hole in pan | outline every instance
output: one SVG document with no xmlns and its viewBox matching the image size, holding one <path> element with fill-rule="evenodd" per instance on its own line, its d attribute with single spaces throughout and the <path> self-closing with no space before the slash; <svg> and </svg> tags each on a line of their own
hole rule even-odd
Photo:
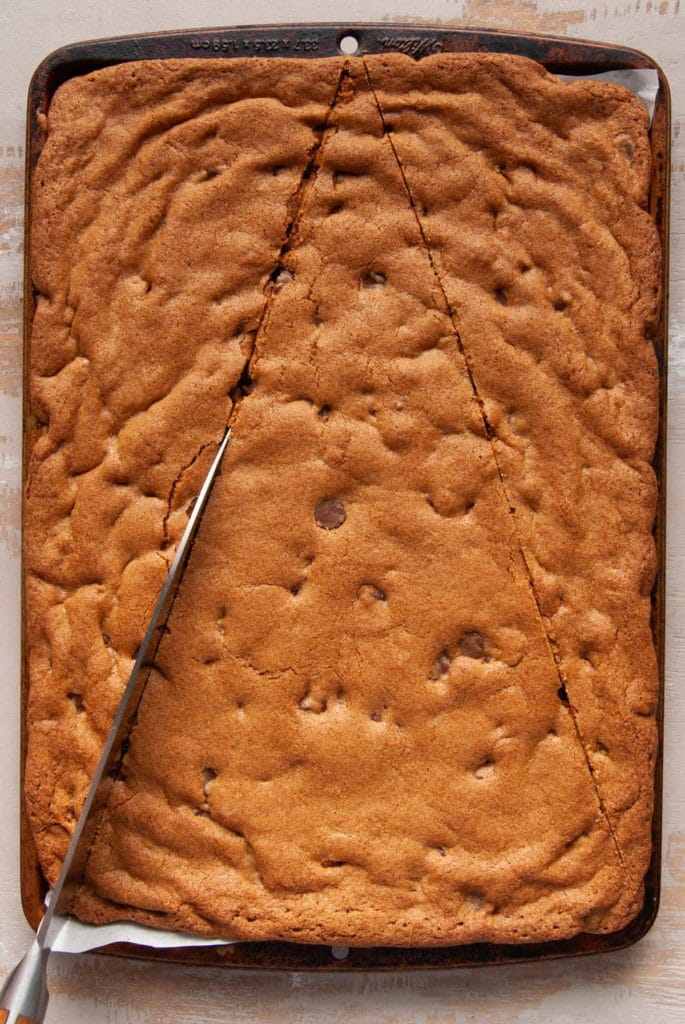
<svg viewBox="0 0 685 1024">
<path fill-rule="evenodd" d="M 359 50 L 359 40 L 355 35 L 348 33 L 339 40 L 338 45 L 340 52 L 349 56 L 356 54 Z"/>
</svg>

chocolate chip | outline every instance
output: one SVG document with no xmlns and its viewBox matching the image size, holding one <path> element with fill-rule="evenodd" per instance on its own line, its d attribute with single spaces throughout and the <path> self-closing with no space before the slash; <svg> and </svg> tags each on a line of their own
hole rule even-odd
<svg viewBox="0 0 685 1024">
<path fill-rule="evenodd" d="M 309 690 L 299 702 L 299 707 L 302 711 L 309 712 L 316 714 L 323 714 L 327 709 L 328 704 L 326 698 L 319 698 L 312 696 Z"/>
<path fill-rule="evenodd" d="M 351 170 L 338 169 L 333 171 L 332 176 L 332 180 L 334 185 L 338 184 L 342 181 L 346 179 L 359 177 L 361 174 Z"/>
<path fill-rule="evenodd" d="M 71 692 L 66 695 L 78 713 L 80 714 L 85 712 L 85 706 L 83 696 L 81 693 Z"/>
<path fill-rule="evenodd" d="M 338 529 L 345 522 L 346 516 L 346 512 L 344 504 L 338 500 L 327 500 L 318 504 L 315 510 L 315 517 L 318 525 L 322 528 L 328 530 Z"/>
<path fill-rule="evenodd" d="M 622 139 L 619 143 L 619 149 L 629 162 L 632 162 L 634 157 L 634 147 L 631 141 L 627 139 Z"/>
<path fill-rule="evenodd" d="M 484 659 L 486 651 L 484 637 L 476 631 L 471 631 L 464 634 L 459 641 L 459 650 L 462 655 L 474 659 Z"/>
<path fill-rule="evenodd" d="M 293 272 L 285 268 L 277 267 L 273 273 L 271 278 L 273 285 L 273 291 L 274 293 L 278 292 L 286 285 L 294 279 L 294 275 Z"/>
<path fill-rule="evenodd" d="M 433 680 L 437 680 L 448 674 L 451 663 L 451 658 L 447 650 L 443 650 L 437 659 L 435 667 L 430 677 Z"/>
<path fill-rule="evenodd" d="M 473 891 L 466 894 L 466 901 L 470 909 L 477 912 L 483 908 L 484 900 L 482 895 L 477 892 Z"/>
<path fill-rule="evenodd" d="M 370 271 L 364 276 L 363 281 L 364 286 L 368 288 L 381 287 L 386 284 L 386 277 L 382 272 L 373 270 Z"/>
<path fill-rule="evenodd" d="M 475 778 L 480 781 L 486 779 L 492 771 L 494 766 L 490 758 L 485 758 L 479 767 L 473 773 Z"/>
<path fill-rule="evenodd" d="M 251 393 L 254 387 L 254 382 L 249 373 L 249 361 L 245 366 L 238 381 L 228 392 L 231 401 L 235 404 Z"/>
</svg>

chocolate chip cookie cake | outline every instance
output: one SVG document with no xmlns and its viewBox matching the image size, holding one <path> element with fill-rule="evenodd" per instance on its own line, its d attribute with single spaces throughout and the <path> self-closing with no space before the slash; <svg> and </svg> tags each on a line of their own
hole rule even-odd
<svg viewBox="0 0 685 1024">
<path fill-rule="evenodd" d="M 650 615 L 653 581 L 658 374 L 653 347 L 660 259 L 656 229 L 646 209 L 650 167 L 647 115 L 635 97 L 618 86 L 590 81 L 565 83 L 523 57 L 440 54 L 417 61 L 395 54 L 364 58 L 141 61 L 97 70 L 61 85 L 49 109 L 46 141 L 33 179 L 32 270 L 36 301 L 30 350 L 30 453 L 25 502 L 25 572 L 29 675 L 26 801 L 43 872 L 54 882 L 110 723 L 193 501 L 228 423 L 233 433 L 148 678 L 137 721 L 89 860 L 75 910 L 87 922 L 125 918 L 227 938 L 368 946 L 537 941 L 619 930 L 640 910 L 650 847 L 658 681 Z"/>
</svg>

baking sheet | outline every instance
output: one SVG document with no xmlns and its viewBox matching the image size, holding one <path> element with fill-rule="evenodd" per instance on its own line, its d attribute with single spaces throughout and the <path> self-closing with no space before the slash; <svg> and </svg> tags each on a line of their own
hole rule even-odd
<svg viewBox="0 0 685 1024">
<path fill-rule="evenodd" d="M 44 140 L 41 119 L 57 86 L 73 75 L 126 60 L 167 57 L 298 56 L 311 58 L 339 55 L 340 38 L 351 33 L 359 40 L 359 53 L 398 51 L 418 56 L 438 51 L 516 53 L 539 61 L 553 73 L 567 80 L 589 77 L 624 85 L 638 96 L 649 112 L 653 146 L 657 154 L 653 169 L 651 208 L 662 236 L 667 281 L 668 158 L 670 114 L 668 88 L 662 73 L 645 54 L 602 44 L 540 36 L 508 35 L 490 31 L 454 30 L 385 25 L 356 26 L 332 25 L 266 26 L 167 33 L 78 44 L 53 53 L 38 69 L 30 86 L 27 173 L 34 167 Z M 533 945 L 448 947 L 439 949 L 355 949 L 305 946 L 283 943 L 231 943 L 194 937 L 190 944 L 187 936 L 119 923 L 97 930 L 101 944 L 135 943 L 136 954 L 186 962 L 308 969 L 339 967 L 383 969 L 414 967 L 443 967 L 526 960 L 598 952 L 630 945 L 648 931 L 658 907 L 660 847 L 660 761 L 655 775 L 657 793 L 652 864 L 646 880 L 644 911 L 624 931 L 607 936 L 580 935 L 574 939 Z M 45 890 L 25 816 L 22 822 L 23 848 L 22 895 L 28 920 L 35 926 L 42 912 L 35 898 Z M 655 592 L 655 636 L 661 656 L 663 652 L 663 504 L 656 524 L 661 576 Z M 664 294 L 660 333 L 655 341 L 662 374 L 662 425 L 656 461 L 658 471 L 663 469 L 665 406 L 665 348 L 666 298 Z M 75 924 L 65 930 L 59 950 L 71 953 L 94 947 L 92 938 L 83 929 L 96 927 Z M 33 305 L 28 274 L 24 326 L 27 346 Z M 24 444 L 29 448 L 30 436 L 27 430 Z M 117 951 L 131 953 L 130 945 Z M 660 656 L 663 690 L 663 662 Z"/>
</svg>

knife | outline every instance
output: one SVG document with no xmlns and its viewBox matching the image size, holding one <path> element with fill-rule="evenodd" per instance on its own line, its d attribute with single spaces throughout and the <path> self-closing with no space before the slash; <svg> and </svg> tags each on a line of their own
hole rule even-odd
<svg viewBox="0 0 685 1024">
<path fill-rule="evenodd" d="M 89 853 L 94 840 L 133 727 L 151 667 L 172 608 L 189 551 L 231 434 L 231 428 L 227 427 L 193 507 L 167 576 L 155 606 L 105 743 L 46 911 L 30 949 L 11 974 L 0 992 L 0 1024 L 42 1024 L 49 996 L 46 980 L 47 960 L 66 924 L 76 924 L 70 916 L 70 908 L 83 877 Z M 99 943 L 95 937 L 107 926 L 80 926 L 91 934 L 90 944 L 81 948 L 92 948 L 114 941 L 111 935 Z M 183 945 L 217 944 L 216 940 L 203 940 L 189 935 Z M 137 927 L 136 942 L 148 932 L 158 935 L 157 930 Z M 173 946 L 181 944 L 175 936 Z"/>
</svg>

